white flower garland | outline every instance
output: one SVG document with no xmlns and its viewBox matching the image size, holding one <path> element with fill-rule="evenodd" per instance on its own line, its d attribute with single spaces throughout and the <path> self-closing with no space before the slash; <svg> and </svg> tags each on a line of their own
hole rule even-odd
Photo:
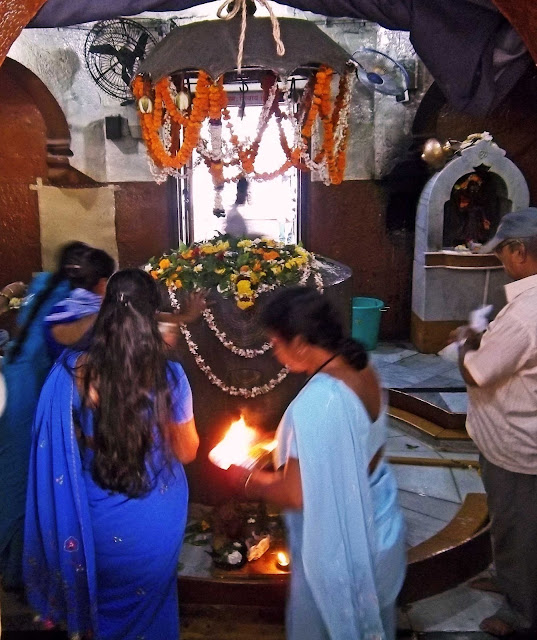
<svg viewBox="0 0 537 640">
<path fill-rule="evenodd" d="M 239 396 L 247 398 L 253 398 L 270 392 L 286 378 L 289 372 L 287 367 L 282 368 L 276 377 L 271 379 L 264 385 L 247 388 L 231 386 L 226 385 L 221 379 L 216 376 L 210 367 L 206 364 L 204 359 L 198 354 L 198 346 L 193 340 L 190 332 L 185 324 L 180 324 L 180 329 L 184 337 L 189 349 L 201 371 L 206 375 L 210 382 L 226 393 L 233 396 Z"/>
<path fill-rule="evenodd" d="M 260 348 L 252 349 L 237 347 L 228 337 L 226 333 L 218 328 L 213 314 L 210 309 L 206 309 L 201 313 L 207 325 L 224 347 L 231 351 L 235 355 L 248 359 L 263 355 L 272 348 L 270 343 L 266 342 Z M 314 274 L 314 279 L 317 290 L 322 294 L 324 290 L 324 285 L 321 273 L 317 270 Z M 311 274 L 311 265 L 307 264 L 299 282 L 300 286 L 305 286 Z M 172 307 L 179 309 L 180 305 L 173 287 L 168 287 L 168 291 Z M 273 284 L 271 285 L 260 285 L 254 294 L 256 298 L 260 293 L 271 291 L 277 289 L 278 285 Z M 317 269 L 318 261 L 314 260 Z M 194 343 L 190 335 L 190 340 Z M 197 351 L 197 344 L 195 346 Z"/>
<path fill-rule="evenodd" d="M 205 309 L 202 314 L 208 326 L 222 344 L 233 353 L 238 356 L 246 358 L 253 358 L 262 355 L 272 348 L 271 344 L 267 342 L 263 344 L 261 348 L 255 349 L 246 349 L 237 347 L 232 341 L 228 339 L 227 335 L 224 331 L 219 330 L 215 322 L 215 318 L 210 309 Z"/>
</svg>

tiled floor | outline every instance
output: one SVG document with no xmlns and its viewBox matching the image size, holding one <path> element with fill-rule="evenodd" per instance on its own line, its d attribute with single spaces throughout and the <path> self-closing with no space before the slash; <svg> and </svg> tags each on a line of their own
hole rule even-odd
<svg viewBox="0 0 537 640">
<path fill-rule="evenodd" d="M 388 388 L 405 389 L 422 389 L 428 392 L 450 390 L 464 391 L 464 383 L 461 377 L 456 364 L 433 354 L 422 354 L 418 352 L 409 343 L 379 343 L 377 349 L 370 353 L 372 362 L 376 367 L 384 386 Z"/>
<path fill-rule="evenodd" d="M 393 465 L 398 482 L 400 502 L 403 508 L 408 529 L 407 540 L 410 545 L 414 545 L 440 530 L 456 514 L 467 492 L 483 492 L 483 485 L 475 469 L 431 468 L 402 465 Z M 411 345 L 404 343 L 380 343 L 377 349 L 371 353 L 371 359 L 378 372 L 384 387 L 400 389 L 454 413 L 466 413 L 467 397 L 465 386 L 455 363 L 449 362 L 436 355 L 420 354 Z M 412 604 L 399 611 L 398 622 L 401 637 L 408 631 L 410 637 L 430 640 L 455 639 L 479 640 L 492 637 L 479 631 L 479 621 L 497 611 L 501 602 L 501 596 L 472 589 L 466 583 L 444 593 Z M 447 451 L 419 439 L 392 419 L 387 446 L 387 454 L 394 456 L 448 458 L 460 460 L 477 460 L 477 453 L 470 442 L 471 453 L 465 446 L 465 452 Z"/>
<path fill-rule="evenodd" d="M 401 464 L 393 466 L 399 486 L 400 501 L 404 510 L 407 526 L 407 542 L 411 547 L 442 529 L 458 510 L 467 492 L 482 492 L 483 488 L 478 473 L 472 468 L 427 467 Z M 416 640 L 480 640 L 491 637 L 479 632 L 479 621 L 496 611 L 501 601 L 500 596 L 474 590 L 464 584 L 442 594 L 415 603 L 400 610 L 398 620 L 399 636 Z M 383 343 L 370 355 L 386 388 L 402 389 L 452 412 L 464 413 L 466 408 L 466 395 L 463 382 L 455 364 L 443 360 L 435 355 L 418 354 L 411 345 L 401 343 Z M 430 458 L 450 458 L 460 460 L 475 460 L 478 456 L 471 444 L 462 451 L 452 450 L 448 452 L 411 432 L 407 426 L 392 418 L 390 423 L 387 450 L 387 456 Z M 30 612 L 11 595 L 2 597 L 4 629 L 34 629 Z M 181 557 L 184 563 L 183 572 L 188 574 L 204 572 L 209 568 L 210 559 L 202 547 L 193 547 Z M 279 631 L 274 627 L 275 637 L 283 637 L 283 628 Z M 205 636 L 189 635 L 188 629 L 184 638 Z M 24 636 L 6 635 L 7 638 Z"/>
<path fill-rule="evenodd" d="M 430 467 L 394 464 L 393 468 L 398 484 L 400 502 L 403 508 L 407 527 L 407 544 L 412 547 L 435 534 L 449 522 L 461 506 L 467 493 L 472 492 L 484 492 L 482 483 L 476 470 L 444 467 Z M 401 431 L 397 420 L 391 417 L 386 450 L 387 456 L 464 460 L 477 460 L 477 453 L 444 452 L 425 442 L 417 436 L 410 436 L 407 431 Z"/>
<path fill-rule="evenodd" d="M 447 361 L 435 354 L 422 354 L 416 351 L 410 343 L 380 343 L 375 351 L 370 352 L 371 361 L 375 366 L 384 387 L 402 390 L 446 410 L 456 413 L 466 413 L 467 405 L 467 394 L 465 388 L 465 384 L 455 363 Z"/>
</svg>

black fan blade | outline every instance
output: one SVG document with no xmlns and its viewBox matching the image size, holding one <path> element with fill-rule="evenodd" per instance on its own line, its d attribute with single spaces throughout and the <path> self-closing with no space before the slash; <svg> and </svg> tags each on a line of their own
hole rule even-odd
<svg viewBox="0 0 537 640">
<path fill-rule="evenodd" d="M 133 51 L 133 55 L 135 59 L 138 58 L 143 58 L 149 37 L 149 33 L 143 32 L 138 41 Z"/>
<path fill-rule="evenodd" d="M 125 66 L 123 66 L 121 75 L 124 82 L 127 86 L 130 86 L 131 78 L 132 80 L 132 75 Z"/>
<path fill-rule="evenodd" d="M 92 53 L 100 54 L 104 55 L 117 56 L 118 52 L 112 45 L 108 44 L 103 44 L 101 45 L 93 45 L 89 48 L 89 52 Z"/>
</svg>

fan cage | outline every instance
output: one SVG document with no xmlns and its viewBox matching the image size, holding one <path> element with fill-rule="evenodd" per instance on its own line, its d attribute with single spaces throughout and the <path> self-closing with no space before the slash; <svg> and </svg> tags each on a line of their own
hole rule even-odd
<svg viewBox="0 0 537 640">
<path fill-rule="evenodd" d="M 139 60 L 135 61 L 132 67 L 132 72 L 123 65 L 116 55 L 105 53 L 97 53 L 91 50 L 95 47 L 109 45 L 122 55 L 128 52 L 133 52 L 143 34 L 148 38 L 144 53 L 157 43 L 156 37 L 144 26 L 133 20 L 122 18 L 121 19 L 107 20 L 96 23 L 88 34 L 85 43 L 84 51 L 86 66 L 92 78 L 102 91 L 114 98 L 121 100 L 128 100 L 133 98 L 132 92 L 129 85 L 125 81 L 125 70 L 131 78 L 136 74 Z"/>
</svg>

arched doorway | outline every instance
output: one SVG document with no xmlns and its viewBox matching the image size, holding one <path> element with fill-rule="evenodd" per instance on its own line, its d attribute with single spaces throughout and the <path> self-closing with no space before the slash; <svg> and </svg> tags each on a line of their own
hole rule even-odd
<svg viewBox="0 0 537 640">
<path fill-rule="evenodd" d="M 24 280 L 28 281 L 33 273 L 41 268 L 41 255 L 39 229 L 39 215 L 37 193 L 30 187 L 40 178 L 44 183 L 66 186 L 94 184 L 89 178 L 69 166 L 70 147 L 70 133 L 64 114 L 53 96 L 38 77 L 18 62 L 7 58 L 0 68 L 0 88 L 3 98 L 0 107 L 0 134 L 3 138 L 0 153 L 0 269 L 3 281 Z"/>
</svg>

